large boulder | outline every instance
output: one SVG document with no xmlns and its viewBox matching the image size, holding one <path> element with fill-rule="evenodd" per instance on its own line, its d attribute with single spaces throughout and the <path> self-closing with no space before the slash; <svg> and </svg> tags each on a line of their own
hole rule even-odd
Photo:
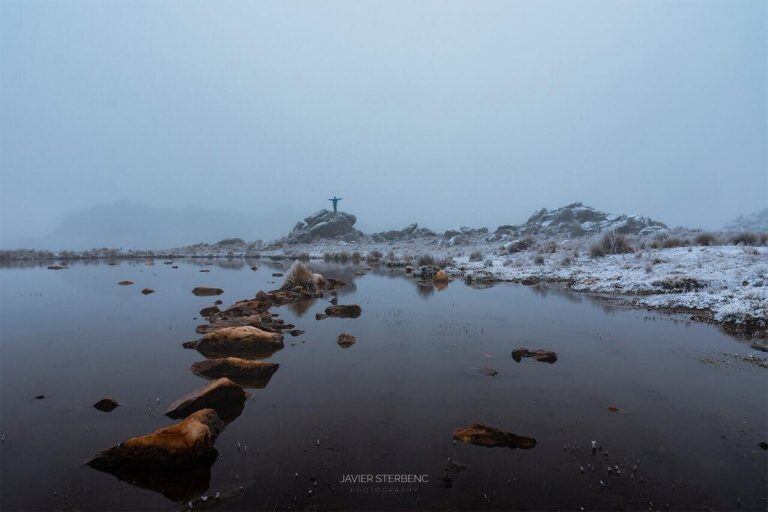
<svg viewBox="0 0 768 512">
<path fill-rule="evenodd" d="M 176 502 L 193 498 L 205 492 L 210 485 L 210 469 L 218 455 L 213 443 L 225 425 L 213 409 L 203 409 L 192 414 L 179 423 L 158 429 L 147 435 L 131 438 L 109 449 L 96 454 L 87 464 L 96 469 L 110 474 L 132 485 L 157 492 Z"/>
<path fill-rule="evenodd" d="M 278 333 L 269 332 L 252 326 L 238 326 L 236 327 L 224 327 L 204 335 L 199 340 L 187 342 L 182 345 L 186 348 L 192 348 L 209 358 L 224 357 L 231 355 L 243 357 L 244 354 L 259 356 L 260 354 L 269 355 L 283 348 L 283 336 Z"/>
<path fill-rule="evenodd" d="M 117 467 L 150 468 L 154 466 L 173 467 L 181 467 L 215 458 L 214 441 L 225 425 L 215 411 L 209 408 L 195 411 L 179 423 L 158 429 L 147 435 L 131 438 L 109 449 L 96 454 L 87 464 L 101 470 Z"/>
<path fill-rule="evenodd" d="M 165 414 L 174 419 L 182 418 L 204 409 L 213 409 L 222 421 L 229 422 L 239 416 L 244 407 L 244 403 L 248 395 L 240 386 L 228 378 L 222 377 L 211 382 L 202 388 L 189 393 L 175 401 L 169 406 Z"/>
<path fill-rule="evenodd" d="M 353 228 L 356 221 L 356 217 L 350 213 L 344 212 L 334 212 L 323 209 L 305 218 L 304 221 L 296 224 L 291 232 L 284 240 L 284 242 L 291 243 L 308 243 L 320 239 L 326 239 L 335 238 L 345 240 L 353 240 L 363 236 L 361 233 Z"/>
<path fill-rule="evenodd" d="M 198 362 L 193 364 L 190 369 L 194 374 L 210 379 L 216 379 L 225 377 L 233 381 L 243 387 L 260 389 L 266 387 L 273 374 L 278 370 L 279 364 L 270 362 L 256 361 L 233 357 L 227 357 Z"/>
</svg>

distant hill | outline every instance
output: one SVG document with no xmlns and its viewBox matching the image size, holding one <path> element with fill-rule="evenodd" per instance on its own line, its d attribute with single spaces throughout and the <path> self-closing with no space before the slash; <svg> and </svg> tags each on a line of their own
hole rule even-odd
<svg viewBox="0 0 768 512">
<path fill-rule="evenodd" d="M 80 250 L 98 247 L 110 247 L 126 249 L 159 249 L 182 246 L 198 242 L 214 242 L 227 238 L 241 238 L 245 240 L 270 239 L 290 229 L 290 223 L 283 220 L 294 218 L 293 211 L 276 211 L 260 215 L 246 214 L 233 210 L 210 210 L 194 207 L 177 209 L 152 207 L 128 202 L 120 202 L 110 205 L 96 206 L 66 217 L 61 222 L 50 234 L 36 239 L 4 240 L 2 245 L 6 248 L 24 248 L 59 250 Z"/>
<path fill-rule="evenodd" d="M 742 215 L 728 223 L 723 227 L 727 230 L 732 231 L 743 231 L 764 232 L 768 232 L 768 207 L 757 212 L 747 215 Z"/>
</svg>

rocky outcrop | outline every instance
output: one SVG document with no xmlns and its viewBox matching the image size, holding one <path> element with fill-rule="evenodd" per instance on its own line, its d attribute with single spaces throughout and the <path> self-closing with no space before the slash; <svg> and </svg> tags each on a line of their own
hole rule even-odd
<svg viewBox="0 0 768 512">
<path fill-rule="evenodd" d="M 555 352 L 540 349 L 536 350 L 529 350 L 525 348 L 518 348 L 512 352 L 512 357 L 517 363 L 521 362 L 522 358 L 532 358 L 537 361 L 552 364 L 557 361 L 557 355 Z"/>
<path fill-rule="evenodd" d="M 193 364 L 190 369 L 194 374 L 205 378 L 214 379 L 225 377 L 243 387 L 260 389 L 266 387 L 273 374 L 278 370 L 279 364 L 275 363 L 249 360 L 233 357 L 225 357 L 227 358 L 212 359 L 199 362 Z"/>
<path fill-rule="evenodd" d="M 323 209 L 297 223 L 289 235 L 283 239 L 276 242 L 276 244 L 289 243 L 287 244 L 306 243 L 321 239 L 338 239 L 348 241 L 352 241 L 362 238 L 364 235 L 353 227 L 357 220 L 355 216 L 346 212 L 334 212 Z"/>
<path fill-rule="evenodd" d="M 245 400 L 248 396 L 241 386 L 227 378 L 220 378 L 211 382 L 202 388 L 189 393 L 175 401 L 169 406 L 165 414 L 174 419 L 183 418 L 203 409 L 213 409 L 221 420 L 229 422 L 239 416 L 243 409 Z"/>
<path fill-rule="evenodd" d="M 724 228 L 729 231 L 768 232 L 768 207 L 757 212 L 747 215 L 742 215 L 725 225 Z"/>
<path fill-rule="evenodd" d="M 612 215 L 584 205 L 579 201 L 556 209 L 543 208 L 533 214 L 524 224 L 516 225 L 502 225 L 486 240 L 491 242 L 515 240 L 526 235 L 560 236 L 575 237 L 592 235 L 607 231 L 614 231 L 621 234 L 647 234 L 666 229 L 666 225 L 645 216 L 635 215 Z"/>
<path fill-rule="evenodd" d="M 409 240 L 421 238 L 433 238 L 437 236 L 435 232 L 427 228 L 419 228 L 417 223 L 413 223 L 400 230 L 393 230 L 374 233 L 370 235 L 371 239 L 376 242 L 385 242 L 403 240 Z"/>
<path fill-rule="evenodd" d="M 511 449 L 519 448 L 522 449 L 530 449 L 536 446 L 536 440 L 530 437 L 520 436 L 478 423 L 475 423 L 467 427 L 463 427 L 455 429 L 453 435 L 453 439 L 462 442 L 487 447 L 507 447 Z"/>
</svg>

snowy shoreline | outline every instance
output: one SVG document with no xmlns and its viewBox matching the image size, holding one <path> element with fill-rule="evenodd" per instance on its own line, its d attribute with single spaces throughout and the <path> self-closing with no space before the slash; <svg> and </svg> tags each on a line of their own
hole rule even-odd
<svg viewBox="0 0 768 512">
<path fill-rule="evenodd" d="M 449 276 L 475 285 L 508 282 L 532 285 L 539 283 L 560 283 L 572 291 L 615 298 L 632 307 L 654 309 L 690 314 L 694 320 L 717 323 L 733 335 L 768 338 L 768 247 L 723 245 L 656 248 L 641 245 L 635 252 L 594 257 L 589 255 L 589 239 L 537 240 L 533 246 L 510 253 L 508 244 L 489 242 L 482 236 L 474 236 L 463 245 L 450 245 L 430 238 L 377 242 L 367 239 L 350 242 L 326 240 L 303 244 L 288 244 L 270 250 L 252 251 L 245 247 L 192 246 L 164 251 L 100 252 L 52 254 L 48 257 L 6 260 L 6 263 L 61 262 L 99 260 L 199 258 L 218 259 L 323 259 L 335 261 L 358 261 L 403 268 L 410 266 L 419 274 L 419 259 L 425 254 L 441 262 Z"/>
</svg>

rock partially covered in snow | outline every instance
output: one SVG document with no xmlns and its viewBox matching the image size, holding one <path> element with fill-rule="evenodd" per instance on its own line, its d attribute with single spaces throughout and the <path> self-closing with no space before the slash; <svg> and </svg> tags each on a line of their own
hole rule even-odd
<svg viewBox="0 0 768 512">
<path fill-rule="evenodd" d="M 768 207 L 757 212 L 747 215 L 742 215 L 728 223 L 724 226 L 726 230 L 733 231 L 768 232 Z"/>
<path fill-rule="evenodd" d="M 346 212 L 333 212 L 323 209 L 305 218 L 305 220 L 297 223 L 291 232 L 283 241 L 290 244 L 301 243 L 307 243 L 322 239 L 339 239 L 349 241 L 355 240 L 360 238 L 364 235 L 353 227 L 357 219 L 354 215 Z"/>
<path fill-rule="evenodd" d="M 667 228 L 664 224 L 644 216 L 636 215 L 610 215 L 606 213 L 584 205 L 580 201 L 555 209 L 543 208 L 533 214 L 523 225 L 504 225 L 499 227 L 494 234 L 488 237 L 488 241 L 504 241 L 511 240 L 526 234 L 575 237 L 595 234 L 606 231 L 615 231 L 622 234 L 646 234 Z"/>
<path fill-rule="evenodd" d="M 382 242 L 402 240 L 408 240 L 420 238 L 432 238 L 436 237 L 436 233 L 428 228 L 419 228 L 417 223 L 413 223 L 400 230 L 392 230 L 370 234 L 372 240 L 376 242 Z"/>
</svg>

